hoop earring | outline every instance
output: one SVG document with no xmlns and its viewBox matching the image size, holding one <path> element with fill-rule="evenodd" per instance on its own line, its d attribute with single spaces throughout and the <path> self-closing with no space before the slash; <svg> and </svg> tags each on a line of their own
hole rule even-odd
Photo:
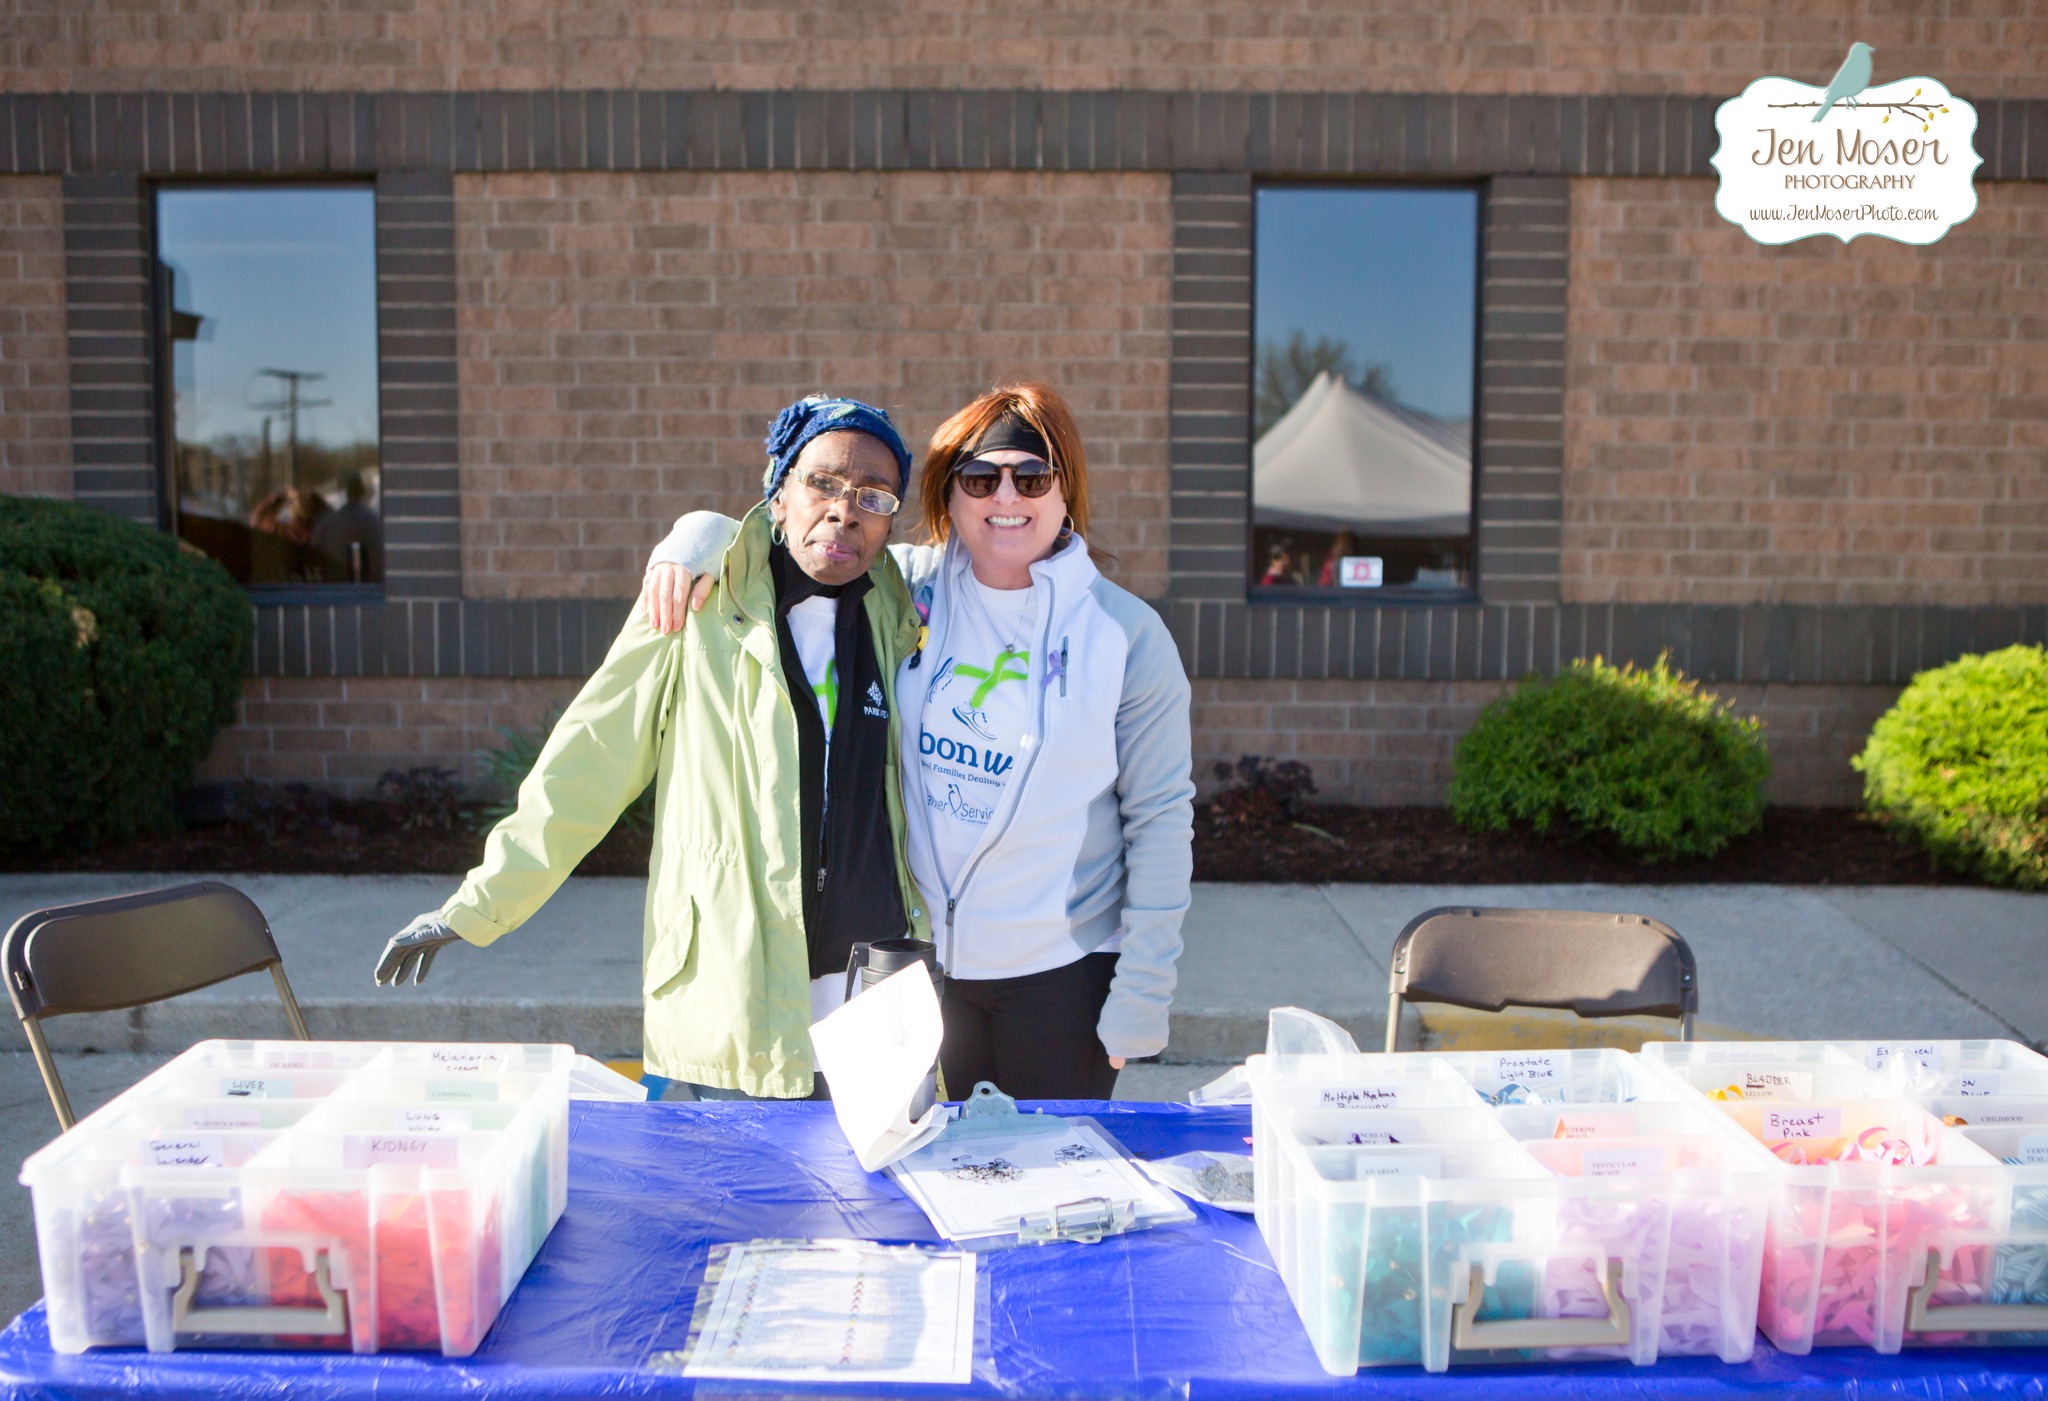
<svg viewBox="0 0 2048 1401">
<path fill-rule="evenodd" d="M 772 523 L 770 532 L 771 544 L 778 546 L 786 545 L 786 535 L 782 523 L 778 521 Z"/>
</svg>

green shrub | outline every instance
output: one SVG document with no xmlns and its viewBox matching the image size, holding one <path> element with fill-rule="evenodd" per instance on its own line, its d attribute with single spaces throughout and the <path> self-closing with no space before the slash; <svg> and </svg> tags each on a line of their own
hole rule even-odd
<svg viewBox="0 0 2048 1401">
<path fill-rule="evenodd" d="M 2048 887 L 2048 647 L 2016 645 L 1987 655 L 1971 655 L 1916 676 L 1895 705 L 1877 722 L 1863 751 L 1851 763 L 1864 774 L 1866 809 L 1902 836 L 1919 839 L 1937 860 L 1955 870 L 1995 882 L 2033 889 Z"/>
<path fill-rule="evenodd" d="M 171 536 L 65 501 L 0 497 L 0 846 L 38 850 L 96 844 L 173 826 L 173 800 L 235 712 L 246 668 L 253 614 L 244 592 L 219 564 L 181 548 Z"/>
<path fill-rule="evenodd" d="M 1735 716 L 1727 705 L 1675 671 L 1662 656 L 1651 669 L 1611 666 L 1598 659 L 1575 662 L 1552 680 L 1527 680 L 1489 705 L 1454 750 L 1451 803 L 1456 820 L 1471 828 L 1608 837 L 1647 859 L 1711 855 L 1760 824 L 1770 763 L 1757 720 Z"/>
</svg>

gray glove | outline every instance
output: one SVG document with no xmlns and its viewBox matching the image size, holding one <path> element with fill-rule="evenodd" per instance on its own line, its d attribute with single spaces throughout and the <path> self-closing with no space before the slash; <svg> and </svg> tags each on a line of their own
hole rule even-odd
<svg viewBox="0 0 2048 1401">
<path fill-rule="evenodd" d="M 438 951 L 442 946 L 459 941 L 459 936 L 446 924 L 438 913 L 422 914 L 388 942 L 375 971 L 374 978 L 378 985 L 398 986 L 406 982 L 409 974 L 414 985 L 423 981 Z"/>
</svg>

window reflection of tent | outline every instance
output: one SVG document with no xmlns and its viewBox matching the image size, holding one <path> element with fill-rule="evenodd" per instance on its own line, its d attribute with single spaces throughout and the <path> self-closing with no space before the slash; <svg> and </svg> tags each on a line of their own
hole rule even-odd
<svg viewBox="0 0 2048 1401">
<path fill-rule="evenodd" d="M 1465 535 L 1470 525 L 1471 479 L 1469 424 L 1431 418 L 1402 410 L 1361 392 L 1345 381 L 1322 371 L 1288 412 L 1256 442 L 1252 456 L 1256 525 L 1329 531 L 1345 528 L 1374 536 L 1453 537 Z"/>
</svg>

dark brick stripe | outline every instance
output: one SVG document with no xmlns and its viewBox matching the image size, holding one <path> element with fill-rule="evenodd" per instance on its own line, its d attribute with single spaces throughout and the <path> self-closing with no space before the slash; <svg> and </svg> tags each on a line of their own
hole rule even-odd
<svg viewBox="0 0 2048 1401">
<path fill-rule="evenodd" d="M 585 677 L 596 669 L 626 617 L 631 601 L 602 599 L 481 600 L 477 599 L 388 599 L 384 602 L 259 604 L 255 611 L 253 670 L 256 675 L 291 677 Z"/>
<path fill-rule="evenodd" d="M 1489 182 L 1482 247 L 1481 326 L 1478 349 L 1479 410 L 1476 440 L 1478 585 L 1483 600 L 1492 604 L 1556 602 L 1559 597 L 1564 431 L 1566 284 L 1569 257 L 1569 186 L 1563 177 L 1500 177 Z"/>
<path fill-rule="evenodd" d="M 62 184 L 74 498 L 153 528 L 161 522 L 161 498 L 156 468 L 155 381 L 153 370 L 149 249 L 142 186 L 134 175 L 67 175 Z"/>
<path fill-rule="evenodd" d="M 1231 170 L 1265 174 L 1709 176 L 1719 97 L 1146 92 L 897 89 L 870 91 L 546 91 L 433 93 L 93 93 L 0 95 L 0 169 L 14 173 L 140 172 L 155 175 L 362 173 L 390 167 L 454 170 L 861 169 Z M 1979 101 L 1980 180 L 2048 179 L 2048 100 Z"/>
<path fill-rule="evenodd" d="M 1553 672 L 1575 658 L 1599 657 L 1648 665 L 1664 652 L 1686 673 L 1714 683 L 1903 684 L 1917 672 L 1964 655 L 2019 643 L 2048 644 L 2048 606 L 1951 608 L 1926 606 L 1658 605 L 1279 606 L 1188 600 L 1161 605 L 1189 671 L 1194 676 L 1253 679 L 1505 680 Z"/>
<path fill-rule="evenodd" d="M 444 170 L 386 169 L 377 176 L 376 198 L 382 506 L 386 543 L 386 595 L 392 599 L 455 598 L 461 594 L 461 575 L 456 332 L 455 219 L 452 175 Z"/>
</svg>

